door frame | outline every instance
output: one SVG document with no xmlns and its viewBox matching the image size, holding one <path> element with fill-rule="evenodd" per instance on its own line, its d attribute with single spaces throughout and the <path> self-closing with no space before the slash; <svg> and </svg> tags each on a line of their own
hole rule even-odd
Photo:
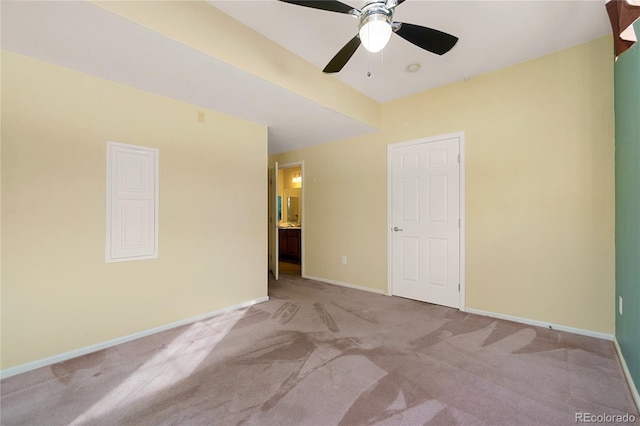
<svg viewBox="0 0 640 426">
<path fill-rule="evenodd" d="M 306 218 L 305 209 L 306 198 L 305 191 L 305 173 L 304 160 L 292 162 L 282 164 L 278 164 L 278 170 L 296 167 L 300 167 L 302 180 L 301 193 L 302 201 L 300 206 L 302 219 L 300 223 L 301 231 L 301 276 L 305 277 L 305 227 Z M 274 253 L 275 263 L 279 262 L 279 246 L 276 244 L 276 252 Z M 279 230 L 276 225 L 275 239 L 279 239 Z M 278 194 L 277 191 L 277 186 L 274 189 L 274 199 L 277 199 Z"/>
<path fill-rule="evenodd" d="M 411 140 L 387 145 L 387 197 L 387 235 L 388 257 L 388 295 L 393 296 L 393 236 L 392 232 L 393 222 L 393 211 L 392 207 L 393 193 L 393 187 L 392 180 L 393 174 L 392 165 L 392 154 L 395 149 L 402 148 L 409 146 L 436 142 L 454 138 L 458 138 L 459 142 L 459 153 L 460 157 L 459 168 L 460 191 L 459 208 L 460 225 L 459 240 L 459 275 L 460 279 L 459 306 L 460 311 L 466 311 L 466 277 L 465 273 L 466 259 L 465 255 L 466 251 L 465 243 L 466 239 L 466 213 L 465 168 L 465 135 L 464 131 Z"/>
</svg>

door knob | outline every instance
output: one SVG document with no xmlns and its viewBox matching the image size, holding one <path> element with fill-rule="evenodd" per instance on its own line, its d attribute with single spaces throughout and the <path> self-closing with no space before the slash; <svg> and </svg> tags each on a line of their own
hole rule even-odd
<svg viewBox="0 0 640 426">
<path fill-rule="evenodd" d="M 403 229 L 399 228 L 397 226 L 393 228 L 393 231 L 396 232 L 403 231 Z"/>
</svg>

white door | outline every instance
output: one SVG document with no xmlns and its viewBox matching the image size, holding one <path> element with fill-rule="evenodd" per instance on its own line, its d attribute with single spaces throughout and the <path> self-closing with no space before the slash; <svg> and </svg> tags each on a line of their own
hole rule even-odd
<svg viewBox="0 0 640 426">
<path fill-rule="evenodd" d="M 273 169 L 269 170 L 270 174 L 269 181 L 269 227 L 269 265 L 275 279 L 279 280 L 279 251 L 278 216 L 278 163 L 276 162 Z"/>
<path fill-rule="evenodd" d="M 390 233 L 392 268 L 392 294 L 399 296 L 456 308 L 460 307 L 460 168 L 459 160 L 460 139 L 456 137 L 391 148 L 391 228 Z"/>
</svg>

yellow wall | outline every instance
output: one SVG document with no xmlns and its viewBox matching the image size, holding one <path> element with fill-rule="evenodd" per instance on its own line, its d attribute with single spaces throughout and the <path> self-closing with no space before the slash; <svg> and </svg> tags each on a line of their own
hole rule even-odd
<svg viewBox="0 0 640 426">
<path fill-rule="evenodd" d="M 14 54 L 2 52 L 2 369 L 30 362 L 266 296 L 267 131 L 265 127 Z M 159 234 L 159 259 L 105 264 L 106 140 L 160 148 Z M 197 110 L 205 111 L 205 123 L 197 123 Z M 235 177 L 230 186 L 228 176 Z M 242 268 L 232 266 L 242 262 Z"/>
<path fill-rule="evenodd" d="M 294 174 L 301 173 L 301 169 L 300 165 L 295 167 L 288 167 L 283 169 L 283 183 L 284 189 L 295 188 L 301 188 L 301 183 L 293 182 Z"/>
<path fill-rule="evenodd" d="M 609 36 L 564 51 L 385 104 L 382 110 L 382 131 L 374 134 L 270 157 L 271 164 L 305 160 L 305 274 L 382 291 L 387 291 L 387 144 L 461 131 L 466 134 L 466 307 L 609 334 L 614 331 L 614 215 L 613 72 Z M 340 255 L 348 256 L 348 265 L 341 265 Z"/>
</svg>

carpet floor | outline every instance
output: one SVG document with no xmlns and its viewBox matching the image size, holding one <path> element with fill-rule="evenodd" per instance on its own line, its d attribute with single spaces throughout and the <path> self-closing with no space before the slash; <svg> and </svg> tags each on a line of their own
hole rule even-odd
<svg viewBox="0 0 640 426">
<path fill-rule="evenodd" d="M 6 379 L 1 382 L 1 424 L 6 425 L 236 425 L 358 425 L 362 424 L 417 425 L 563 425 L 575 424 L 577 414 L 638 415 L 612 342 L 459 312 L 454 309 L 339 287 L 285 275 L 278 282 L 270 281 L 270 301 Z"/>
</svg>

